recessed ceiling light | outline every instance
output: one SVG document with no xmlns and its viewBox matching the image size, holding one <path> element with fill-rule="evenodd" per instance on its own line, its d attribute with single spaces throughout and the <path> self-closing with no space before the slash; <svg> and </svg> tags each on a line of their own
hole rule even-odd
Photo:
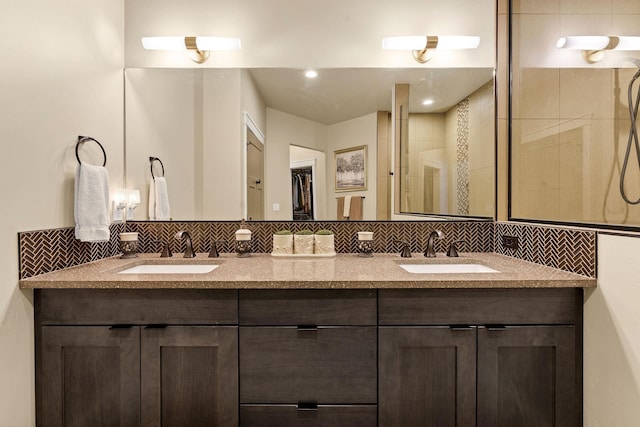
<svg viewBox="0 0 640 427">
<path fill-rule="evenodd" d="M 315 70 L 308 70 L 304 72 L 305 77 L 312 79 L 310 78 L 315 78 L 318 76 L 318 72 Z"/>
<path fill-rule="evenodd" d="M 426 106 L 426 105 L 430 105 L 433 104 L 434 101 L 431 99 L 426 99 L 424 100 L 423 100 L 422 104 Z"/>
</svg>

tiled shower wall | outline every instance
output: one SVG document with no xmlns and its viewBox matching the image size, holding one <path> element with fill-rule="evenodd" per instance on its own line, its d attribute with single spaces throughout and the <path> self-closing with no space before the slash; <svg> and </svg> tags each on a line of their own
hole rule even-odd
<svg viewBox="0 0 640 427">
<path fill-rule="evenodd" d="M 392 242 L 394 238 L 410 242 L 412 252 L 423 252 L 428 234 L 435 229 L 441 230 L 446 237 L 436 242 L 436 252 L 445 252 L 452 240 L 464 240 L 462 252 L 496 252 L 534 262 L 595 277 L 595 261 L 596 257 L 595 232 L 510 223 L 497 223 L 482 221 L 424 222 L 420 221 L 368 222 L 355 222 L 248 222 L 247 226 L 252 232 L 252 251 L 258 253 L 270 253 L 272 248 L 272 236 L 275 231 L 286 229 L 293 231 L 329 229 L 335 233 L 336 251 L 340 253 L 356 252 L 356 236 L 358 231 L 373 231 L 376 253 L 395 252 L 400 248 Z M 116 235 L 125 230 L 139 232 L 139 252 L 153 253 L 161 250 L 160 241 L 173 242 L 172 249 L 175 253 L 184 251 L 184 243 L 175 239 L 175 232 L 185 230 L 191 234 L 196 252 L 209 252 L 211 240 L 225 240 L 227 245 L 221 252 L 231 252 L 239 222 L 224 221 L 204 222 L 134 222 L 111 225 L 111 241 L 102 243 L 83 243 L 75 240 L 73 227 L 19 233 L 20 273 L 21 279 L 120 254 Z M 516 251 L 504 249 L 501 244 L 503 234 L 517 235 L 520 241 L 520 248 Z"/>
</svg>

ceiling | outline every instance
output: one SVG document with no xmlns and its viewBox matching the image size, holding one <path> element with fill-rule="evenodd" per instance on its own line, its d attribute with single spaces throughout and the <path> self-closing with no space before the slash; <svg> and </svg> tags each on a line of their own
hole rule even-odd
<svg viewBox="0 0 640 427">
<path fill-rule="evenodd" d="M 392 89 L 395 83 L 410 83 L 410 112 L 444 112 L 493 78 L 493 68 L 449 68 L 445 69 L 427 68 L 390 69 L 384 68 L 335 68 L 318 70 L 318 77 L 314 79 L 304 77 L 304 69 L 280 68 L 252 68 L 250 72 L 267 107 L 320 123 L 330 125 L 379 111 L 391 111 L 392 99 Z M 431 106 L 423 106 L 422 101 L 427 98 L 434 100 Z"/>
</svg>

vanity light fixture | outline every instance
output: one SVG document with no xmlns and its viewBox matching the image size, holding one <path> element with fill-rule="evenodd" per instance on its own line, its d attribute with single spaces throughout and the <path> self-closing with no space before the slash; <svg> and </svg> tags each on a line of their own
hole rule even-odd
<svg viewBox="0 0 640 427">
<path fill-rule="evenodd" d="M 163 37 L 142 37 L 142 44 L 145 49 L 152 50 L 186 50 L 190 58 L 195 62 L 200 64 L 206 61 L 210 55 L 210 51 L 225 51 L 241 49 L 240 39 L 227 37 L 209 37 L 195 36 L 179 37 L 165 36 Z"/>
<path fill-rule="evenodd" d="M 140 191 L 136 189 L 132 190 L 129 190 L 128 193 L 127 212 L 126 217 L 127 220 L 134 220 L 134 210 L 139 206 L 140 202 Z"/>
<path fill-rule="evenodd" d="M 136 189 L 133 190 L 121 189 L 116 192 L 113 201 L 113 221 L 120 221 L 133 220 L 134 210 L 140 205 L 140 191 Z"/>
<path fill-rule="evenodd" d="M 581 50 L 584 60 L 589 63 L 595 63 L 601 61 L 604 57 L 605 50 L 635 50 L 640 51 L 640 36 L 567 36 L 558 38 L 555 48 L 562 49 Z"/>
<path fill-rule="evenodd" d="M 434 55 L 436 50 L 471 49 L 476 49 L 479 45 L 480 41 L 480 37 L 476 36 L 396 36 L 392 37 L 383 37 L 382 49 L 389 50 L 411 50 L 415 60 L 420 63 L 424 63 L 430 60 Z"/>
<path fill-rule="evenodd" d="M 113 211 L 112 213 L 114 221 L 124 221 L 125 217 L 124 216 L 124 211 L 127 206 L 127 190 L 123 189 L 119 189 L 116 193 L 113 200 Z"/>
</svg>

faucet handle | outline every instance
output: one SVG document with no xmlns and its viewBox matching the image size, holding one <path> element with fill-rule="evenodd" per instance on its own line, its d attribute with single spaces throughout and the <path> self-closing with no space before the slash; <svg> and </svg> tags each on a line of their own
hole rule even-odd
<svg viewBox="0 0 640 427">
<path fill-rule="evenodd" d="M 458 257 L 458 251 L 456 245 L 459 243 L 467 243 L 467 241 L 465 240 L 454 240 L 456 241 L 452 241 L 447 252 L 447 256 L 450 257 Z"/>
<path fill-rule="evenodd" d="M 227 242 L 223 240 L 212 240 L 210 251 L 208 257 L 211 258 L 215 257 L 219 257 L 218 246 L 216 245 L 221 244 L 227 245 Z"/>
<path fill-rule="evenodd" d="M 159 244 L 163 245 L 162 251 L 160 257 L 172 257 L 173 255 L 168 242 L 162 241 L 153 241 L 154 244 Z"/>
<path fill-rule="evenodd" d="M 396 239 L 393 239 L 392 243 L 398 243 L 402 245 L 400 255 L 403 258 L 407 258 L 411 257 L 411 255 L 410 246 L 408 242 Z"/>
</svg>

